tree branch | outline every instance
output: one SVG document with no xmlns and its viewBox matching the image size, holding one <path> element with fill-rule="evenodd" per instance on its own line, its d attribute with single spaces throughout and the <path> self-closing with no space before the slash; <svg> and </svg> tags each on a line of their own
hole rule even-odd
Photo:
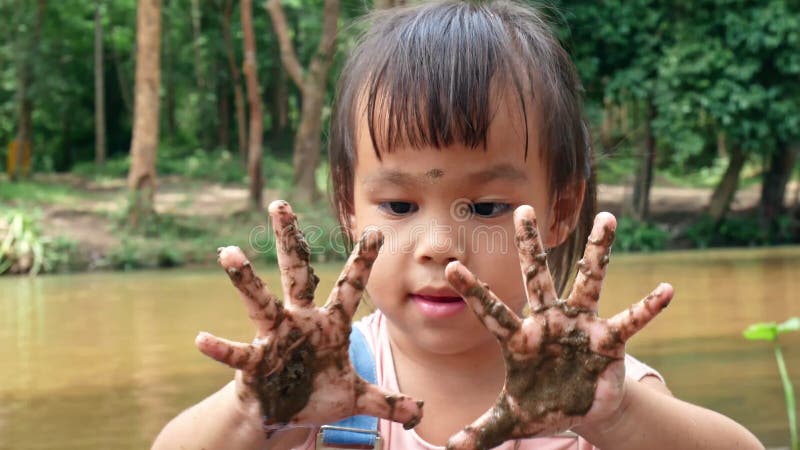
<svg viewBox="0 0 800 450">
<path fill-rule="evenodd" d="M 285 15 L 281 5 L 280 0 L 267 0 L 265 6 L 272 20 L 273 27 L 278 38 L 280 49 L 281 59 L 286 70 L 298 88 L 302 91 L 304 83 L 303 69 L 298 60 L 290 38 L 288 32 L 288 28 Z"/>
<path fill-rule="evenodd" d="M 309 70 L 313 79 L 315 79 L 324 84 L 324 77 L 331 63 L 336 41 L 340 2 L 339 0 L 325 0 L 324 9 L 322 33 L 317 52 L 310 64 Z M 323 81 L 318 80 L 323 79 Z"/>
</svg>

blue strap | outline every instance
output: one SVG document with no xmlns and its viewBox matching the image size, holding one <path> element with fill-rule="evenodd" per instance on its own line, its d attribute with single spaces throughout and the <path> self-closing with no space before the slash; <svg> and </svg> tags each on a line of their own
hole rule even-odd
<svg viewBox="0 0 800 450">
<path fill-rule="evenodd" d="M 350 336 L 349 357 L 359 376 L 370 383 L 375 384 L 377 379 L 375 360 L 364 335 L 357 327 L 352 327 Z M 339 430 L 323 430 L 323 442 L 327 444 L 342 445 L 363 445 L 374 446 L 376 435 L 372 433 L 361 433 Z M 334 423 L 333 426 L 361 429 L 367 431 L 377 431 L 378 425 L 378 418 L 370 416 L 359 415 L 347 418 Z"/>
</svg>

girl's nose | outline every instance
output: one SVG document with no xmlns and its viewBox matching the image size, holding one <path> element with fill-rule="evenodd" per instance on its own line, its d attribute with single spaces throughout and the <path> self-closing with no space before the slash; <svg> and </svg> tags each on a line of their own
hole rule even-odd
<svg viewBox="0 0 800 450">
<path fill-rule="evenodd" d="M 414 243 L 414 259 L 421 263 L 434 262 L 443 266 L 452 261 L 458 260 L 466 264 L 466 226 L 450 221 L 438 221 L 433 218 L 430 222 L 418 224 L 412 231 L 412 239 Z"/>
</svg>

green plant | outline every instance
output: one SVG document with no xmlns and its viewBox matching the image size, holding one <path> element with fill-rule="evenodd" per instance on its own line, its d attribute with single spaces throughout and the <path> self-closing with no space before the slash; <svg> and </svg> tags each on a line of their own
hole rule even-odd
<svg viewBox="0 0 800 450">
<path fill-rule="evenodd" d="M 167 242 L 156 251 L 156 263 L 158 267 L 166 268 L 171 267 L 177 267 L 183 265 L 185 261 L 185 258 L 182 252 L 171 242 Z"/>
<path fill-rule="evenodd" d="M 129 239 L 123 239 L 120 245 L 109 252 L 108 257 L 108 262 L 112 268 L 127 271 L 146 267 L 145 257 L 138 244 Z"/>
<path fill-rule="evenodd" d="M 52 239 L 45 238 L 44 242 L 45 246 L 44 258 L 42 268 L 46 272 L 62 272 L 74 270 L 80 266 L 81 262 L 79 246 L 77 242 L 71 239 L 63 237 L 57 237 Z"/>
<path fill-rule="evenodd" d="M 720 246 L 749 246 L 782 244 L 796 241 L 794 229 L 795 225 L 790 215 L 785 214 L 778 217 L 775 226 L 771 229 L 762 225 L 757 217 L 738 217 L 734 216 L 725 218 L 717 224 L 707 215 L 702 216 L 693 224 L 684 231 L 683 236 L 695 246 L 701 248 Z"/>
<path fill-rule="evenodd" d="M 757 323 L 749 326 L 743 333 L 744 337 L 749 340 L 764 340 L 772 342 L 783 386 L 789 424 L 792 450 L 800 450 L 800 445 L 798 438 L 795 399 L 793 387 L 787 371 L 778 338 L 779 334 L 800 330 L 800 317 L 793 317 L 780 324 L 774 322 L 762 323 Z"/>
<path fill-rule="evenodd" d="M 11 210 L 0 216 L 0 274 L 10 271 L 14 273 L 28 273 L 34 277 L 41 270 L 44 262 L 44 239 L 38 227 L 36 219 L 33 214 Z"/>
<path fill-rule="evenodd" d="M 664 249 L 669 239 L 669 233 L 655 225 L 635 220 L 627 217 L 622 217 L 618 222 L 616 233 L 615 245 L 623 251 L 656 251 Z"/>
</svg>

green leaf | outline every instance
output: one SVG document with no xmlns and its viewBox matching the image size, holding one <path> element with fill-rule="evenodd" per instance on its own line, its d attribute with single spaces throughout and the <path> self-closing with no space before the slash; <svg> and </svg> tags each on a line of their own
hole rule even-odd
<svg viewBox="0 0 800 450">
<path fill-rule="evenodd" d="M 796 331 L 800 330 L 800 317 L 793 317 L 778 325 L 777 326 L 777 332 L 778 334 Z"/>
<path fill-rule="evenodd" d="M 777 329 L 777 325 L 774 321 L 767 323 L 758 323 L 750 325 L 743 333 L 744 337 L 749 340 L 760 340 L 775 341 L 778 333 Z"/>
</svg>

